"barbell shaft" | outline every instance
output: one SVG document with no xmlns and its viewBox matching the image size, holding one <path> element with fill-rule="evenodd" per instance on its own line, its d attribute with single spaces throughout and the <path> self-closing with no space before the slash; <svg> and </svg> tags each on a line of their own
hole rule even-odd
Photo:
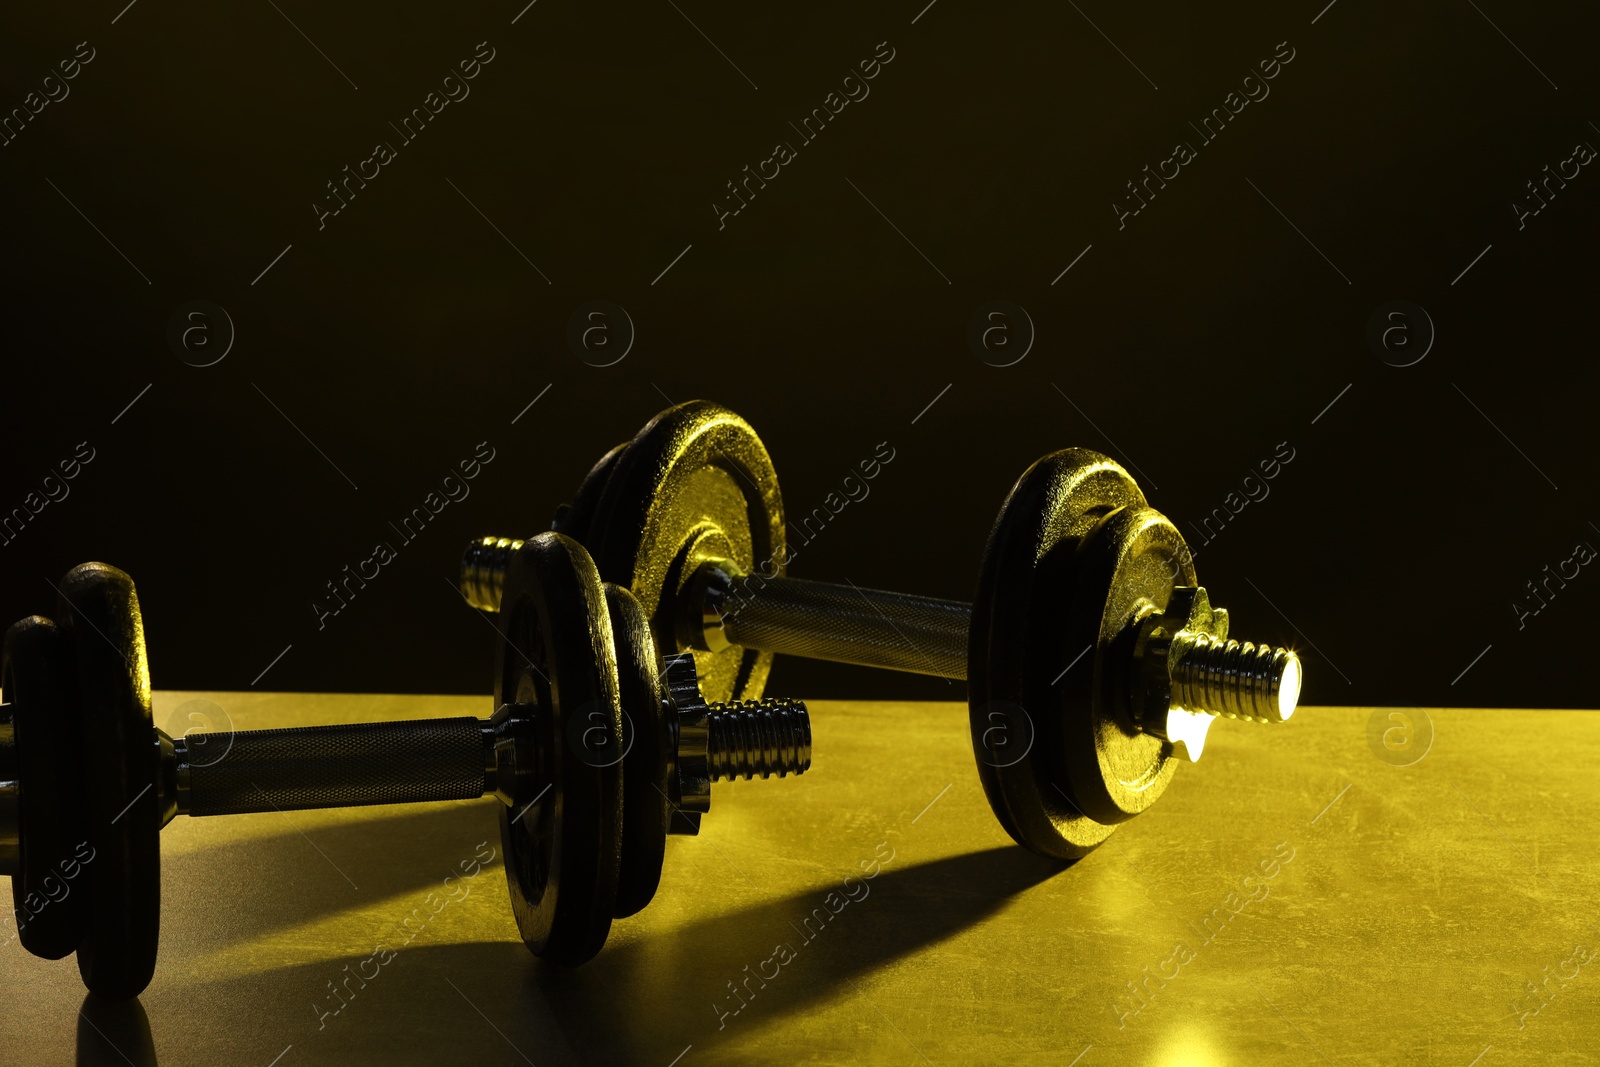
<svg viewBox="0 0 1600 1067">
<path fill-rule="evenodd" d="M 970 605 L 949 600 L 786 577 L 749 576 L 734 580 L 734 589 L 721 605 L 723 632 L 731 643 L 773 653 L 898 670 L 944 678 L 966 678 L 966 633 L 974 613 Z"/>
<path fill-rule="evenodd" d="M 716 595 L 704 606 L 707 619 L 720 616 L 723 633 L 729 642 L 752 649 L 963 680 L 966 676 L 971 606 L 965 603 L 873 589 L 792 578 L 750 575 L 734 579 L 723 595 Z"/>
<path fill-rule="evenodd" d="M 352 724 L 193 735 L 173 741 L 177 751 L 176 814 L 202 816 L 435 801 L 475 799 L 492 790 L 493 741 L 488 722 L 470 717 L 378 723 Z M 225 754 L 213 760 L 212 753 L 225 747 Z"/>
<path fill-rule="evenodd" d="M 753 649 L 964 680 L 967 676 L 967 645 L 972 607 L 966 603 L 872 589 L 756 573 L 734 575 L 732 564 L 702 563 L 721 572 L 720 581 L 689 583 L 687 596 L 703 595 L 702 602 L 682 605 L 683 616 L 692 628 L 717 629 L 728 642 Z M 498 612 L 510 558 L 523 542 L 509 538 L 483 537 L 470 542 L 462 560 L 459 589 L 470 605 L 484 611 Z"/>
</svg>

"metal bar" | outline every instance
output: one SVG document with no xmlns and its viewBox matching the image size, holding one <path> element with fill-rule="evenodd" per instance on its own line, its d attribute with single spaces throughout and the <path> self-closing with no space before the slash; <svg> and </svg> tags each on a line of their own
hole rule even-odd
<svg viewBox="0 0 1600 1067">
<path fill-rule="evenodd" d="M 850 663 L 965 680 L 971 607 L 960 602 L 791 578 L 741 574 L 724 560 L 701 563 L 720 572 L 718 583 L 689 583 L 693 603 L 684 604 L 685 617 L 697 631 L 707 624 L 719 628 L 725 640 L 750 648 L 831 661 Z M 471 605 L 485 611 L 498 612 L 509 558 L 523 543 L 509 538 L 482 537 L 469 544 L 462 561 L 459 589 Z"/>
<path fill-rule="evenodd" d="M 755 649 L 963 680 L 967 677 L 967 647 L 971 608 L 967 603 L 784 577 L 768 579 L 754 573 L 735 580 L 711 609 L 721 616 L 723 631 L 729 642 Z"/>
<path fill-rule="evenodd" d="M 175 740 L 177 813 L 202 816 L 268 811 L 473 799 L 492 789 L 493 739 L 484 722 L 471 717 L 238 732 L 230 736 L 207 735 L 203 750 L 192 737 Z M 207 762 L 192 762 L 203 753 Z"/>
</svg>

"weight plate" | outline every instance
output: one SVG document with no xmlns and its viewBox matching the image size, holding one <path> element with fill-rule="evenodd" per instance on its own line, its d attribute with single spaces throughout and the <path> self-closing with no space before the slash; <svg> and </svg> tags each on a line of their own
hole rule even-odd
<svg viewBox="0 0 1600 1067">
<path fill-rule="evenodd" d="M 783 510 L 776 474 L 767 451 L 751 426 L 735 413 L 708 401 L 693 401 L 665 410 L 645 426 L 613 463 L 591 524 L 588 544 L 604 579 L 629 588 L 642 604 L 662 654 L 693 650 L 702 690 L 708 702 L 760 698 L 773 654 L 734 647 L 716 652 L 682 649 L 677 638 L 678 596 L 702 559 L 727 558 L 748 573 L 781 574 L 787 559 Z"/>
<path fill-rule="evenodd" d="M 1147 506 L 1128 506 L 1106 515 L 1078 551 L 1072 586 L 1063 585 L 1060 594 L 1070 606 L 1065 621 L 1068 647 L 1094 647 L 1094 670 L 1061 682 L 1069 712 L 1062 721 L 1062 751 L 1069 777 L 1068 790 L 1083 812 L 1100 823 L 1115 824 L 1145 811 L 1161 796 L 1183 759 L 1174 759 L 1168 742 L 1135 729 L 1131 708 L 1132 645 L 1136 637 L 1136 622 L 1150 612 L 1165 609 L 1176 585 L 1196 585 L 1191 558 L 1180 533 L 1163 515 Z"/>
<path fill-rule="evenodd" d="M 79 877 L 86 881 L 83 936 L 77 951 L 80 974 L 92 993 L 115 1000 L 136 997 L 150 982 L 156 962 L 160 915 L 159 806 L 156 786 L 159 755 L 152 722 L 151 690 L 141 615 L 133 580 L 121 570 L 103 563 L 84 563 L 68 573 L 59 587 L 57 624 L 71 647 L 76 666 L 76 695 L 82 743 L 81 774 L 87 841 L 95 852 Z"/>
<path fill-rule="evenodd" d="M 619 676 L 625 752 L 623 760 L 623 832 L 614 917 L 621 918 L 640 912 L 650 901 L 659 886 L 672 807 L 668 783 L 670 741 L 663 702 L 661 671 L 647 617 L 636 598 L 624 588 L 606 583 L 605 592 L 614 637 Z"/>
<path fill-rule="evenodd" d="M 592 958 L 605 943 L 614 911 L 622 831 L 622 729 L 617 661 L 605 595 L 595 566 L 580 544 L 549 531 L 526 542 L 510 560 L 499 619 L 502 639 L 497 650 L 495 698 L 500 705 L 518 705 L 529 718 L 531 738 L 517 749 L 513 803 L 499 814 L 510 896 L 521 936 L 536 956 L 570 967 Z"/>
<path fill-rule="evenodd" d="M 1108 722 L 1106 694 L 1122 679 L 1108 668 L 1106 649 L 1121 628 L 1122 596 L 1108 598 L 1102 556 L 1088 549 L 1100 543 L 1096 532 L 1108 516 L 1120 509 L 1145 512 L 1145 499 L 1130 475 L 1109 458 L 1087 450 L 1069 449 L 1043 457 L 1025 472 L 1008 495 L 988 540 L 969 636 L 969 716 L 980 779 L 997 818 L 1017 842 L 1043 855 L 1069 861 L 1086 855 L 1109 836 L 1118 820 L 1107 816 L 1106 805 L 1087 804 L 1086 757 L 1099 770 L 1097 745 L 1105 745 L 1116 774 L 1142 759 L 1161 742 Z M 1154 774 L 1145 774 L 1144 792 L 1153 800 L 1173 772 L 1158 752 Z M 1148 590 L 1164 604 L 1174 581 L 1166 573 Z M 1192 568 L 1186 562 L 1177 571 L 1192 582 Z"/>
<path fill-rule="evenodd" d="M 611 448 L 587 473 L 572 501 L 559 509 L 551 528 L 587 546 L 591 543 L 590 536 L 594 514 L 599 503 L 614 463 L 627 446 L 628 441 Z"/>
<path fill-rule="evenodd" d="M 11 882 L 18 939 L 31 954 L 57 960 L 76 950 L 82 934 L 85 887 L 81 863 L 91 854 L 86 840 L 76 762 L 81 748 L 70 680 L 71 664 L 66 638 L 50 619 L 34 616 L 17 621 L 6 633 L 0 660 L 0 685 L 9 704 L 14 734 L 21 867 Z"/>
</svg>

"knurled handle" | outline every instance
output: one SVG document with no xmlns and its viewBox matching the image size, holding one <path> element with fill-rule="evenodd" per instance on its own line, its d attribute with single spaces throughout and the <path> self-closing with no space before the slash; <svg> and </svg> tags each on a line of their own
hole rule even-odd
<svg viewBox="0 0 1600 1067">
<path fill-rule="evenodd" d="M 771 578 L 752 575 L 736 579 L 720 605 L 725 635 L 735 645 L 817 659 L 866 665 L 956 679 L 967 678 L 967 646 L 971 612 L 969 604 L 899 593 L 783 577 Z"/>
<path fill-rule="evenodd" d="M 188 765 L 188 814 L 195 817 L 253 812 L 474 799 L 485 794 L 487 753 L 481 721 L 474 717 L 337 725 L 239 732 L 232 735 L 224 756 L 213 763 Z M 208 738 L 207 749 L 222 747 L 222 737 Z"/>
</svg>

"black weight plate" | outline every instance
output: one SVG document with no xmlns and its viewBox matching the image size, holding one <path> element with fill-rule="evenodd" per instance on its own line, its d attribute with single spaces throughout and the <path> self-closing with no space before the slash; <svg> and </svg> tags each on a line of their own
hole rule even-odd
<svg viewBox="0 0 1600 1067">
<path fill-rule="evenodd" d="M 71 658 L 66 639 L 50 619 L 34 616 L 17 621 L 6 632 L 0 662 L 0 686 L 11 706 L 19 796 L 20 868 L 12 880 L 14 919 L 22 946 L 35 956 L 57 960 L 76 950 L 81 939 L 86 881 L 81 877 L 83 861 L 93 857 L 85 835 L 77 763 L 80 750 L 78 723 L 70 679 Z"/>
<path fill-rule="evenodd" d="M 591 542 L 590 536 L 594 514 L 602 497 L 607 480 L 616 460 L 627 446 L 628 442 L 623 442 L 605 453 L 586 475 L 572 501 L 559 510 L 552 528 L 588 547 Z"/>
<path fill-rule="evenodd" d="M 1094 647 L 1094 669 L 1061 681 L 1066 713 L 1061 720 L 1061 752 L 1068 775 L 1067 789 L 1083 812 L 1100 823 L 1122 822 L 1148 809 L 1162 795 L 1183 759 L 1173 759 L 1169 743 L 1136 728 L 1131 713 L 1130 674 L 1136 619 L 1166 608 L 1176 585 L 1196 585 L 1191 558 L 1180 532 L 1163 516 L 1149 507 L 1128 506 L 1107 514 L 1085 540 L 1074 561 L 1070 583 L 1062 581 L 1055 594 L 1065 607 L 1062 621 L 1066 647 Z"/>
<path fill-rule="evenodd" d="M 1145 500 L 1131 477 L 1111 459 L 1087 450 L 1069 449 L 1041 458 L 1022 475 L 1006 499 L 988 540 L 969 634 L 969 714 L 978 771 L 990 805 L 1002 825 L 1017 842 L 1045 856 L 1066 860 L 1081 858 L 1105 840 L 1115 827 L 1088 817 L 1075 797 L 1065 749 L 1075 742 L 1074 724 L 1090 714 L 1089 692 L 1078 683 L 1099 673 L 1099 653 L 1067 669 L 1087 646 L 1075 626 L 1078 550 L 1107 514 L 1119 508 L 1142 508 Z"/>
<path fill-rule="evenodd" d="M 651 901 L 659 885 L 672 809 L 668 779 L 671 766 L 668 749 L 671 744 L 663 704 L 661 669 L 648 620 L 636 598 L 624 588 L 608 583 L 604 586 L 615 644 L 619 676 L 625 750 L 623 761 L 623 832 L 614 917 L 623 918 L 639 912 Z"/>
<path fill-rule="evenodd" d="M 727 558 L 746 572 L 757 571 L 770 577 L 783 572 L 787 559 L 783 510 L 776 474 L 766 449 L 750 425 L 733 412 L 707 401 L 693 401 L 665 410 L 645 426 L 614 462 L 591 523 L 588 543 L 603 579 L 628 588 L 642 602 L 662 655 L 683 651 L 677 640 L 678 595 L 702 559 Z M 734 647 L 717 652 L 693 650 L 702 691 L 708 701 L 760 698 L 773 654 Z"/>
<path fill-rule="evenodd" d="M 593 957 L 605 943 L 614 911 L 622 831 L 622 727 L 617 662 L 604 591 L 592 561 L 578 543 L 551 531 L 528 540 L 510 559 L 499 620 L 502 636 L 496 655 L 496 703 L 527 707 L 534 737 L 518 750 L 513 804 L 500 813 L 510 899 L 520 932 L 531 951 L 552 962 L 572 967 Z"/>
<path fill-rule="evenodd" d="M 154 972 L 159 934 L 160 898 L 159 832 L 161 827 L 157 789 L 158 754 L 152 721 L 150 682 L 140 610 L 133 581 L 126 573 L 104 563 L 85 563 L 69 571 L 59 587 L 57 622 L 73 651 L 82 749 L 81 779 L 85 802 L 86 837 L 95 854 L 80 877 L 87 880 L 83 936 L 77 954 L 82 979 L 94 994 L 112 999 L 134 998 L 147 986 Z"/>
</svg>

